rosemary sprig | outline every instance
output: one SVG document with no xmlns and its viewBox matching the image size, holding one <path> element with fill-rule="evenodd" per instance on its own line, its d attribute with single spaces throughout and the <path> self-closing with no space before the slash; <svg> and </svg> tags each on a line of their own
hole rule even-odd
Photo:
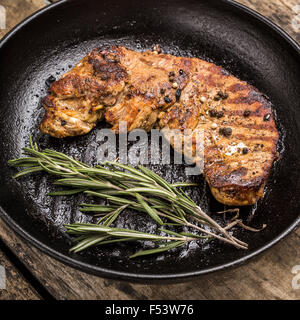
<svg viewBox="0 0 300 320">
<path fill-rule="evenodd" d="M 73 240 L 79 242 L 70 251 L 78 252 L 92 245 L 100 245 L 118 242 L 127 241 L 147 240 L 156 241 L 165 241 L 164 243 L 160 244 L 158 248 L 140 251 L 131 256 L 131 258 L 139 256 L 162 252 L 183 245 L 189 241 L 195 240 L 197 237 L 193 235 L 189 236 L 173 232 L 166 232 L 166 230 L 162 230 L 171 235 L 169 236 L 165 236 L 125 229 L 119 228 L 111 228 L 106 226 L 89 224 L 78 223 L 74 224 L 66 225 L 67 233 L 79 236 Z"/>
<path fill-rule="evenodd" d="M 82 192 L 90 196 L 103 198 L 110 202 L 108 206 L 93 204 L 81 204 L 81 211 L 87 213 L 92 212 L 101 217 L 97 224 L 86 224 L 78 223 L 65 226 L 68 233 L 74 236 L 77 243 L 70 251 L 78 252 L 92 246 L 124 241 L 142 240 L 163 241 L 157 248 L 136 253 L 133 257 L 165 251 L 182 245 L 192 240 L 196 241 L 204 238 L 211 239 L 215 238 L 240 248 L 247 249 L 247 244 L 228 233 L 228 227 L 222 227 L 202 210 L 194 201 L 183 192 L 182 187 L 195 186 L 195 183 L 177 183 L 171 184 L 151 170 L 142 166 L 135 168 L 115 162 L 108 162 L 92 167 L 62 153 L 48 149 L 40 151 L 37 145 L 30 140 L 30 148 L 22 148 L 26 156 L 8 161 L 11 166 L 24 168 L 13 177 L 17 178 L 35 172 L 44 171 L 60 177 L 53 183 L 67 188 L 61 191 L 50 192 L 50 196 L 70 195 Z M 158 230 L 167 234 L 167 236 L 155 235 L 132 230 L 112 228 L 110 226 L 126 208 L 146 213 L 158 224 L 162 226 L 172 225 L 188 227 L 201 234 L 185 233 L 177 233 L 166 229 Z M 209 225 L 209 229 L 203 227 Z"/>
</svg>

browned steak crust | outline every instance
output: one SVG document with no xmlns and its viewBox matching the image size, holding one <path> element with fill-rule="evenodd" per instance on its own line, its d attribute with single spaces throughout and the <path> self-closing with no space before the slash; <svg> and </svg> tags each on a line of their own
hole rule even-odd
<svg viewBox="0 0 300 320">
<path fill-rule="evenodd" d="M 128 131 L 139 127 L 149 131 L 154 127 L 184 130 L 204 130 L 204 174 L 216 199 L 224 204 L 233 205 L 245 205 L 255 203 L 263 194 L 264 187 L 273 163 L 277 156 L 276 147 L 278 136 L 270 103 L 266 97 L 253 87 L 231 75 L 220 67 L 208 62 L 195 58 L 178 57 L 165 54 L 158 54 L 148 51 L 142 53 L 129 50 L 123 47 L 114 46 L 103 50 L 95 49 L 85 57 L 70 71 L 50 86 L 50 94 L 43 101 L 46 113 L 40 127 L 43 132 L 59 138 L 84 134 L 90 131 L 103 116 L 117 133 L 119 121 L 127 121 Z"/>
</svg>

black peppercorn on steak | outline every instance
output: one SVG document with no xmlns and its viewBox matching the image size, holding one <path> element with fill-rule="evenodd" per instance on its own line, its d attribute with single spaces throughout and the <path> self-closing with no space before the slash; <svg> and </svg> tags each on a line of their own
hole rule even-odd
<svg viewBox="0 0 300 320">
<path fill-rule="evenodd" d="M 265 96 L 252 86 L 231 75 L 219 66 L 196 58 L 177 57 L 155 51 L 137 52 L 118 46 L 113 46 L 106 49 L 95 49 L 85 57 L 72 69 L 51 85 L 49 95 L 44 98 L 43 103 L 46 113 L 40 127 L 42 132 L 58 138 L 81 135 L 89 132 L 99 120 L 105 118 L 115 132 L 119 132 L 119 121 L 127 121 L 128 132 L 136 128 L 150 130 L 155 127 L 162 129 L 195 130 L 204 130 L 204 167 L 203 172 L 215 198 L 222 203 L 229 205 L 252 205 L 263 195 L 264 187 L 274 161 L 278 155 L 276 149 L 278 134 L 272 113 L 271 104 Z M 175 142 L 170 140 L 171 145 Z"/>
</svg>

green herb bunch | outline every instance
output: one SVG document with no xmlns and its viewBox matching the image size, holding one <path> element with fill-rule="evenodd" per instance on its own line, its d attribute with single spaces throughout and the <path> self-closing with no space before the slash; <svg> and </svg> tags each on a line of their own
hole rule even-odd
<svg viewBox="0 0 300 320">
<path fill-rule="evenodd" d="M 247 249 L 247 244 L 232 236 L 227 230 L 242 221 L 237 220 L 224 227 L 220 225 L 202 210 L 181 188 L 189 186 L 197 186 L 193 183 L 170 183 L 146 167 L 140 166 L 136 168 L 115 162 L 107 162 L 91 167 L 63 153 L 48 149 L 42 150 L 30 139 L 30 147 L 22 148 L 26 156 L 18 159 L 9 160 L 9 164 L 14 167 L 23 168 L 13 177 L 17 178 L 31 173 L 44 171 L 50 174 L 61 177 L 53 183 L 62 186 L 63 190 L 50 193 L 51 196 L 71 195 L 82 193 L 107 200 L 108 205 L 92 204 L 80 204 L 80 210 L 85 213 L 93 214 L 100 217 L 96 224 L 86 223 L 65 224 L 66 232 L 72 236 L 76 244 L 70 250 L 74 252 L 78 252 L 92 246 L 128 241 L 153 241 L 157 246 L 153 249 L 139 251 L 130 257 L 157 253 L 169 250 L 173 248 L 182 246 L 188 242 L 203 239 L 217 239 L 230 244 L 238 248 Z M 158 235 L 129 229 L 115 228 L 111 226 L 125 209 L 132 209 L 147 214 L 160 226 Z M 175 232 L 168 229 L 170 225 L 177 226 L 179 230 L 184 226 L 189 228 L 192 232 L 185 232 L 181 231 Z"/>
</svg>

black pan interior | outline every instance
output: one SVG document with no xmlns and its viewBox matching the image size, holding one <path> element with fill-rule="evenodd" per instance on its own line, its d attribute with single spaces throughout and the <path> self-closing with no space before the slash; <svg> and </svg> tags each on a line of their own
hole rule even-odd
<svg viewBox="0 0 300 320">
<path fill-rule="evenodd" d="M 299 203 L 298 192 L 300 185 L 299 161 L 300 147 L 299 139 L 300 121 L 300 68 L 299 49 L 283 34 L 254 14 L 250 14 L 239 6 L 227 1 L 163 0 L 129 0 L 125 1 L 111 0 L 74 0 L 60 2 L 44 10 L 22 24 L 2 42 L 0 49 L 0 169 L 1 176 L 0 197 L 3 218 L 16 230 L 43 250 L 74 266 L 103 276 L 128 279 L 180 278 L 200 274 L 242 261 L 280 239 L 282 235 L 294 228 L 299 220 Z M 255 206 L 242 209 L 242 216 L 245 222 L 257 228 L 266 223 L 268 227 L 260 233 L 252 233 L 239 229 L 235 229 L 236 236 L 249 243 L 249 251 L 242 251 L 216 241 L 209 244 L 192 243 L 188 246 L 174 252 L 146 258 L 129 260 L 128 255 L 141 247 L 131 244 L 97 248 L 78 254 L 69 254 L 70 240 L 63 233 L 63 223 L 93 220 L 79 212 L 78 205 L 84 198 L 78 196 L 54 198 L 47 197 L 47 192 L 53 189 L 50 177 L 36 175 L 15 181 L 11 177 L 14 172 L 7 164 L 7 160 L 21 155 L 21 149 L 28 141 L 30 133 L 42 147 L 49 147 L 74 155 L 91 164 L 97 161 L 95 156 L 99 143 L 96 136 L 103 123 L 86 136 L 59 140 L 42 135 L 39 131 L 38 124 L 44 112 L 40 101 L 47 91 L 47 80 L 51 75 L 57 78 L 69 69 L 93 48 L 109 44 L 120 44 L 136 50 L 148 49 L 159 43 L 165 52 L 178 55 L 200 57 L 220 65 L 238 77 L 251 83 L 268 96 L 273 104 L 281 137 L 278 148 L 282 157 L 275 165 L 268 183 L 264 198 Z M 193 177 L 201 186 L 189 194 L 208 212 L 222 211 L 225 207 L 214 200 L 202 177 Z M 153 232 L 156 226 L 145 217 L 131 212 L 122 215 L 119 225 Z M 159 165 L 151 168 L 171 181 L 186 180 L 183 166 Z"/>
</svg>

